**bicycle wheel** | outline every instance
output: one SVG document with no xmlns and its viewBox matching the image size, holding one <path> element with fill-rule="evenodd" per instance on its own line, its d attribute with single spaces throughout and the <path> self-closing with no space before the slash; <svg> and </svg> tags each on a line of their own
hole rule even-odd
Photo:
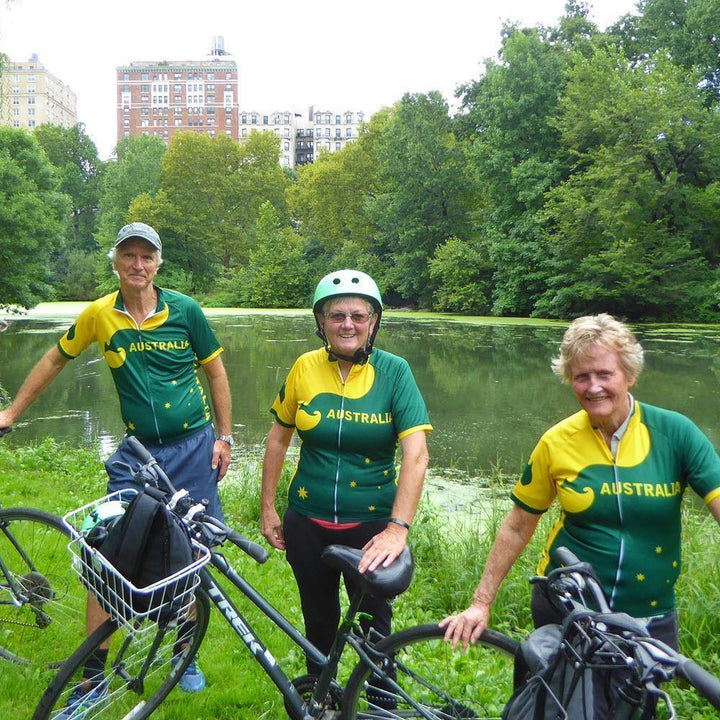
<svg viewBox="0 0 720 720">
<path fill-rule="evenodd" d="M 32 720 L 45 720 L 55 718 L 86 720 L 101 717 L 144 719 L 155 711 L 174 687 L 197 652 L 207 629 L 209 617 L 209 601 L 205 591 L 197 591 L 194 603 L 177 620 L 164 628 L 147 619 L 132 626 L 124 624 L 119 627 L 114 620 L 107 620 L 68 658 L 41 698 Z M 110 642 L 104 675 L 85 678 L 85 665 L 89 658 L 106 642 Z M 71 698 L 77 686 L 89 679 L 96 688 L 92 703 L 73 704 Z M 194 607 L 194 622 L 187 623 L 188 614 L 193 612 Z"/>
<path fill-rule="evenodd" d="M 0 508 L 0 594 L 0 657 L 19 663 L 41 666 L 58 667 L 67 656 L 66 650 L 77 647 L 85 636 L 85 610 L 86 594 L 72 569 L 70 556 L 67 549 L 70 533 L 59 517 L 31 508 Z"/>
<path fill-rule="evenodd" d="M 361 660 L 353 670 L 347 684 L 342 716 L 347 720 L 378 718 L 414 718 L 427 716 L 440 719 L 475 719 L 500 718 L 504 705 L 511 696 L 513 687 L 514 658 L 519 649 L 519 642 L 492 630 L 486 630 L 477 644 L 470 647 L 467 653 L 452 650 L 450 645 L 444 641 L 444 630 L 434 623 L 407 629 L 391 635 L 379 642 L 375 648 L 385 659 L 379 666 L 387 676 L 392 677 L 407 697 L 389 689 L 387 682 L 375 675 L 367 664 Z M 427 715 L 421 714 L 408 699 L 412 699 Z"/>
</svg>

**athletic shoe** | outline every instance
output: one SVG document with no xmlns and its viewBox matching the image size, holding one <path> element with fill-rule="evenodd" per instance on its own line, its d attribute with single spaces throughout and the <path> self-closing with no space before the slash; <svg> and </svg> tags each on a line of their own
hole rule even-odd
<svg viewBox="0 0 720 720">
<path fill-rule="evenodd" d="M 107 686 L 104 683 L 94 686 L 88 689 L 81 684 L 77 685 L 72 692 L 65 707 L 59 715 L 55 716 L 55 720 L 66 720 L 71 718 L 74 720 L 82 720 L 85 716 L 86 712 L 90 710 L 94 704 L 103 698 L 107 691 Z"/>
<path fill-rule="evenodd" d="M 196 659 L 193 659 L 184 672 L 179 682 L 180 689 L 187 693 L 197 693 L 203 691 L 206 686 L 206 678 L 199 666 Z M 179 660 L 173 657 L 172 661 L 175 666 Z"/>
</svg>

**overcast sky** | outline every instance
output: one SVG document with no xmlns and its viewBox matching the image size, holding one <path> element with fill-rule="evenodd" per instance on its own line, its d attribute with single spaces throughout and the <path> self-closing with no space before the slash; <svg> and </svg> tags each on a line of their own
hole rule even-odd
<svg viewBox="0 0 720 720">
<path fill-rule="evenodd" d="M 370 114 L 399 100 L 405 92 L 440 91 L 449 102 L 457 85 L 479 77 L 485 59 L 498 53 L 502 22 L 507 20 L 527 25 L 554 25 L 564 10 L 565 0 L 503 0 L 497 3 L 480 0 L 371 0 L 304 2 L 297 0 L 214 0 L 126 0 L 116 3 L 105 0 L 0 0 L 0 50 L 16 61 L 26 61 L 35 52 L 43 65 L 78 93 L 78 117 L 97 146 L 101 159 L 109 158 L 116 141 L 116 67 L 138 60 L 200 60 L 208 56 L 214 36 L 221 36 L 238 65 L 240 108 L 268 111 L 289 109 L 305 113 L 311 104 L 332 110 L 362 110 Z M 634 9 L 636 0 L 594 0 L 591 18 L 603 29 Z"/>
</svg>

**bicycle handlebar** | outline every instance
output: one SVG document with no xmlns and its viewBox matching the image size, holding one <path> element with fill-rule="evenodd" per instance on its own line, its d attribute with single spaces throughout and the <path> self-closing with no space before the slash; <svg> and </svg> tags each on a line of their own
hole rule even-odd
<svg viewBox="0 0 720 720">
<path fill-rule="evenodd" d="M 193 519 L 216 528 L 231 542 L 257 562 L 263 564 L 268 558 L 268 553 L 265 548 L 243 536 L 213 516 L 202 513 Z M 167 475 L 152 455 L 136 437 L 127 435 L 127 443 L 132 451 L 145 466 L 151 468 L 154 472 L 167 487 L 171 493 L 175 493 L 175 488 Z"/>
<path fill-rule="evenodd" d="M 654 671 L 650 674 L 662 683 L 676 674 L 685 679 L 715 708 L 720 709 L 720 679 L 695 662 L 661 643 L 639 637 L 632 628 L 626 627 L 628 634 L 624 636 L 626 641 L 634 642 L 650 651 L 657 645 L 669 656 L 665 659 L 655 651 L 651 653 L 649 671 L 654 663 Z M 567 547 L 560 547 L 555 550 L 555 557 L 564 565 L 550 572 L 546 579 L 551 591 L 561 600 L 567 600 L 571 603 L 584 602 L 582 591 L 587 587 L 593 595 L 593 599 L 601 613 L 611 612 L 605 595 L 591 565 L 580 561 Z M 578 600 L 572 597 L 570 589 L 577 589 L 579 596 Z M 602 635 L 604 632 L 595 627 L 595 631 Z M 669 674 L 662 676 L 663 667 Z"/>
<path fill-rule="evenodd" d="M 677 674 L 685 679 L 711 704 L 717 709 L 720 709 L 720 680 L 695 662 L 688 658 L 682 657 L 677 667 Z"/>
<path fill-rule="evenodd" d="M 562 563 L 562 567 L 557 568 L 548 574 L 547 581 L 553 592 L 562 600 L 566 598 L 563 591 L 570 590 L 573 585 L 578 592 L 580 602 L 584 604 L 584 599 L 581 592 L 587 588 L 591 594 L 597 610 L 603 613 L 608 613 L 612 612 L 602 587 L 590 563 L 580 561 L 578 557 L 565 546 L 560 546 L 554 552 L 558 560 Z M 567 597 L 571 602 L 575 602 L 571 597 Z"/>
<path fill-rule="evenodd" d="M 269 556 L 268 552 L 265 548 L 241 535 L 232 529 L 228 528 L 229 531 L 227 536 L 230 541 L 259 563 L 265 563 Z"/>
</svg>

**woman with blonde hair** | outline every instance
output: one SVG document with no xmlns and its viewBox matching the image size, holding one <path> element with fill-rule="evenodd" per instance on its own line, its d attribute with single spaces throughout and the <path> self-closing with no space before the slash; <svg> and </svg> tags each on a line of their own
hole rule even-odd
<svg viewBox="0 0 720 720">
<path fill-rule="evenodd" d="M 688 485 L 704 502 L 712 514 L 720 523 L 720 460 L 711 443 L 692 421 L 681 414 L 639 402 L 631 393 L 643 368 L 644 352 L 630 328 L 609 315 L 601 314 L 577 318 L 567 329 L 552 368 L 573 390 L 582 409 L 549 429 L 539 441 L 511 495 L 514 504 L 498 531 L 470 606 L 461 613 L 444 618 L 445 639 L 455 647 L 476 642 L 487 625 L 491 607 L 500 585 L 533 535 L 541 517 L 557 498 L 563 511 L 548 537 L 537 571 L 543 576 L 559 564 L 554 553 L 559 546 L 567 546 L 577 557 L 593 565 L 613 609 L 646 621 L 650 634 L 677 649 L 678 626 L 674 587 L 681 568 L 681 502 Z M 559 612 L 551 604 L 541 584 L 533 586 L 532 611 L 535 627 L 560 621 Z"/>
</svg>

